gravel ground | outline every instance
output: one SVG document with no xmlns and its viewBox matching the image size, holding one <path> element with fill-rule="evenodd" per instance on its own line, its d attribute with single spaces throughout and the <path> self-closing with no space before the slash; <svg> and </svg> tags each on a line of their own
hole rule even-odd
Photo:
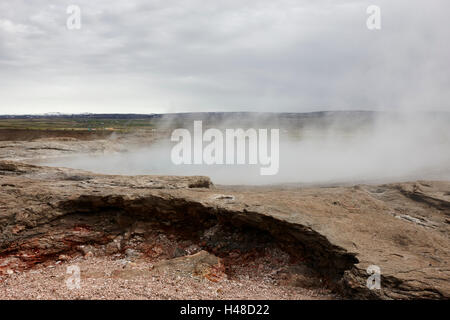
<svg viewBox="0 0 450 320">
<path fill-rule="evenodd" d="M 211 281 L 203 277 L 188 275 L 181 275 L 175 272 L 154 272 L 152 263 L 141 261 L 131 262 L 119 257 L 109 256 L 98 257 L 94 256 L 79 256 L 68 261 L 53 263 L 19 273 L 15 272 L 0 278 L 0 299 L 7 299 L 297 299 L 333 299 L 338 298 L 323 289 L 308 289 L 290 286 L 282 286 L 267 278 L 256 277 L 251 279 L 246 274 L 240 278 L 227 279 L 226 277 L 217 282 Z M 80 288 L 68 289 L 67 282 L 73 284 L 73 275 L 67 273 L 67 268 L 76 265 L 80 270 Z"/>
</svg>

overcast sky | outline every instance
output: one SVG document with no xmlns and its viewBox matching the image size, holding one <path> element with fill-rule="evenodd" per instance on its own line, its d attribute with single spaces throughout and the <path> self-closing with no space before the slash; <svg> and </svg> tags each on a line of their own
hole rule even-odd
<svg viewBox="0 0 450 320">
<path fill-rule="evenodd" d="M 2 0 L 0 4 L 0 114 L 43 113 L 47 112 L 140 113 L 197 111 L 284 111 L 299 112 L 323 110 L 398 110 L 450 110 L 450 0 L 263 0 L 253 1 L 231 0 L 126 0 L 121 1 L 93 0 Z M 67 5 L 76 4 L 81 8 L 81 30 L 70 30 L 66 27 Z M 366 8 L 373 3 L 381 8 L 381 30 L 368 30 Z"/>
</svg>

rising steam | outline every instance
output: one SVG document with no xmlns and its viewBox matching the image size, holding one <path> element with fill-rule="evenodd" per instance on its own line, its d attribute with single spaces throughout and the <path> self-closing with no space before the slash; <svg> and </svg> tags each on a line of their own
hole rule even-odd
<svg viewBox="0 0 450 320">
<path fill-rule="evenodd" d="M 273 176 L 260 176 L 259 171 L 260 165 L 173 165 L 170 158 L 170 151 L 174 144 L 167 139 L 147 146 L 130 150 L 125 153 L 108 154 L 100 156 L 79 156 L 68 159 L 53 160 L 47 164 L 88 170 L 101 173 L 135 175 L 147 174 L 180 175 L 207 175 L 217 184 L 282 184 L 286 183 L 305 184 L 328 184 L 379 183 L 421 179 L 450 180 L 450 117 L 447 113 L 427 114 L 384 114 L 374 117 L 369 123 L 343 128 L 340 123 L 329 123 L 325 126 L 306 126 L 280 129 L 280 166 L 278 174 Z M 231 127 L 232 123 L 223 122 L 219 127 Z M 259 128 L 258 123 L 252 122 L 253 128 Z"/>
</svg>

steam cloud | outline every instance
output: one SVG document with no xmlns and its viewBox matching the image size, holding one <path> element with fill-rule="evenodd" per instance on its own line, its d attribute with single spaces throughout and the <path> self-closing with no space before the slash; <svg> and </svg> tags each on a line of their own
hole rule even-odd
<svg viewBox="0 0 450 320">
<path fill-rule="evenodd" d="M 430 114 L 391 114 L 385 113 L 376 117 L 370 125 L 352 128 L 349 132 L 334 124 L 327 126 L 287 130 L 281 130 L 280 145 L 280 168 L 278 174 L 273 176 L 259 176 L 259 165 L 173 165 L 169 155 L 173 144 L 168 140 L 159 142 L 144 148 L 135 149 L 128 152 L 98 156 L 80 156 L 72 158 L 49 161 L 51 165 L 63 166 L 110 174 L 125 174 L 129 175 L 152 174 L 177 175 L 203 175 L 210 176 L 215 184 L 282 184 L 286 183 L 307 184 L 379 183 L 423 179 L 450 180 L 450 116 L 444 113 Z"/>
</svg>

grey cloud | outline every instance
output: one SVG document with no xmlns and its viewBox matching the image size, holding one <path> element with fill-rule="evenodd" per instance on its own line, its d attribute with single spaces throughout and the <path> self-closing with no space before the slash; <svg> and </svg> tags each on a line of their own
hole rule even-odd
<svg viewBox="0 0 450 320">
<path fill-rule="evenodd" d="M 344 109 L 380 109 L 449 110 L 450 93 L 449 30 L 445 17 L 450 5 L 446 0 L 424 1 L 389 0 L 368 1 L 334 0 L 225 1 L 181 0 L 154 1 L 134 0 L 113 2 L 102 0 L 33 1 L 17 0 L 0 3 L 0 113 L 23 113 L 56 111 L 69 112 L 132 112 L 217 111 L 301 111 Z M 366 9 L 369 4 L 379 4 L 382 14 L 382 30 L 370 31 L 365 27 Z M 69 4 L 78 4 L 82 11 L 82 30 L 70 31 L 66 29 L 66 9 Z"/>
</svg>

